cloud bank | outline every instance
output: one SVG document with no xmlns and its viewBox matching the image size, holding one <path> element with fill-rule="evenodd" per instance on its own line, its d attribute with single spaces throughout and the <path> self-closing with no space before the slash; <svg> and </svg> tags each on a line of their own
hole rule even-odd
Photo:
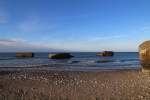
<svg viewBox="0 0 150 100">
<path fill-rule="evenodd" d="M 27 41 L 20 39 L 0 39 L 0 52 L 21 52 L 26 51 L 26 52 L 30 51 L 35 52 L 54 52 L 59 51 L 61 50 L 54 49 L 47 46 L 44 46 L 37 43 L 31 43 Z"/>
</svg>

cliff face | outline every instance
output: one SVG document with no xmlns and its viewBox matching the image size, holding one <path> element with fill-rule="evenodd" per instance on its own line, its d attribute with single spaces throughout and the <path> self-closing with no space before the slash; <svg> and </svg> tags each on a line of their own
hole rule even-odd
<svg viewBox="0 0 150 100">
<path fill-rule="evenodd" d="M 139 46 L 139 48 L 140 62 L 143 68 L 146 69 L 150 69 L 150 41 L 147 41 L 143 43 Z"/>
</svg>

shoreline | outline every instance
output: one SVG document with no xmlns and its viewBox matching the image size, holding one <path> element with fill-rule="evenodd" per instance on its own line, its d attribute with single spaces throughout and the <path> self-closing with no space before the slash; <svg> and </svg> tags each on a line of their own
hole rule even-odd
<svg viewBox="0 0 150 100">
<path fill-rule="evenodd" d="M 114 73 L 129 72 L 134 72 L 132 73 L 138 72 L 142 73 L 141 71 L 143 70 L 140 68 L 132 68 L 126 69 L 128 68 L 124 69 L 105 69 L 91 70 L 54 70 L 48 69 L 50 70 L 44 69 L 29 69 L 31 68 L 24 69 L 20 69 L 22 68 L 18 69 L 14 68 L 10 70 L 6 69 L 2 70 L 0 67 L 0 76 L 2 75 L 6 75 L 18 73 L 23 74 L 37 74 L 42 73 L 40 74 L 47 73 L 45 74 L 54 73 L 52 74 L 57 73 L 65 73 L 63 74 L 68 73 L 72 73 L 76 74 L 81 73 L 92 73 L 90 74 L 97 73 Z"/>
<path fill-rule="evenodd" d="M 139 68 L 122 68 L 118 69 L 118 68 L 111 69 L 105 68 L 107 69 L 99 69 L 85 70 L 87 69 L 83 70 L 78 69 L 80 70 L 69 70 L 63 69 L 65 70 L 61 69 L 60 70 L 54 69 L 48 69 L 36 68 L 30 67 L 32 68 L 25 68 L 27 67 L 22 68 L 16 67 L 11 67 L 7 68 L 3 67 L 5 68 L 0 68 L 0 76 L 1 74 L 1 73 L 5 72 L 6 73 L 12 73 L 10 72 L 14 73 L 19 72 L 20 73 L 21 72 L 25 72 L 30 73 L 28 72 L 35 73 L 33 72 L 38 73 L 46 72 L 47 73 L 52 72 L 56 72 L 60 73 L 58 72 L 71 73 L 76 73 L 80 72 L 83 73 L 81 72 L 86 73 L 92 73 L 107 72 L 123 72 L 128 71 L 131 72 L 129 71 L 137 72 L 135 71 L 140 71 L 143 69 Z"/>
<path fill-rule="evenodd" d="M 122 66 L 118 67 L 120 66 L 114 67 L 105 67 L 91 66 L 87 65 L 89 66 L 74 66 L 58 64 L 54 64 L 52 65 L 45 65 L 33 66 L 29 67 L 31 66 L 25 67 L 19 67 L 21 66 L 17 67 L 19 66 L 13 67 L 0 67 L 0 72 L 3 71 L 59 71 L 74 72 L 81 72 L 79 71 L 84 72 L 92 72 L 107 71 L 117 71 L 121 70 L 119 71 L 126 70 L 141 70 L 141 66 L 131 67 L 120 67 Z"/>
</svg>

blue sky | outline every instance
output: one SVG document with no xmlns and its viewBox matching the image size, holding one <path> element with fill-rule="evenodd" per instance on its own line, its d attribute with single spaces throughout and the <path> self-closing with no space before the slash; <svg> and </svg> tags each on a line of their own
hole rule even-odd
<svg viewBox="0 0 150 100">
<path fill-rule="evenodd" d="M 138 45 L 144 41 L 150 39 L 150 0 L 0 0 L 0 52 L 7 51 L 53 51 L 57 50 L 82 51 L 101 51 L 105 50 L 122 51 L 138 51 Z"/>
</svg>

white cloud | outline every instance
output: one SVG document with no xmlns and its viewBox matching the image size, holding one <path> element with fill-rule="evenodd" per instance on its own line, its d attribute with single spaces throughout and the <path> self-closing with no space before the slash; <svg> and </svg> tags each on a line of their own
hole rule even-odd
<svg viewBox="0 0 150 100">
<path fill-rule="evenodd" d="M 9 52 L 24 51 L 38 51 L 36 52 L 41 51 L 48 51 L 46 52 L 50 51 L 48 52 L 55 51 L 60 51 L 56 49 L 54 49 L 52 48 L 47 45 L 41 45 L 37 43 L 32 43 L 23 39 L 1 39 L 0 42 L 0 52 Z"/>
<path fill-rule="evenodd" d="M 40 43 L 54 48 L 67 50 L 72 51 L 100 51 L 108 50 L 119 51 L 137 51 L 138 43 L 132 43 L 132 40 L 127 40 L 128 35 L 115 35 L 117 36 L 113 35 L 115 36 L 98 37 L 92 37 L 88 39 L 84 39 L 83 41 L 77 41 L 79 40 L 73 41 L 67 41 L 69 42 L 65 41 L 61 42 L 58 41 L 46 43 Z M 123 39 L 122 40 L 122 41 L 119 40 Z"/>
<path fill-rule="evenodd" d="M 2 39 L 0 41 L 0 45 L 9 46 L 9 45 L 13 45 L 17 42 L 15 41 Z"/>
<path fill-rule="evenodd" d="M 21 38 L 7 39 L 7 40 L 6 39 L 4 40 L 4 39 L 2 39 L 0 40 L 0 52 L 16 52 L 16 51 L 34 51 L 34 52 L 37 51 L 38 52 L 38 51 L 46 51 L 46 52 L 51 52 L 51 51 L 103 51 L 103 50 L 113 50 L 113 51 L 129 51 L 130 50 L 130 51 L 137 51 L 138 49 L 137 48 L 138 47 L 138 43 L 131 43 L 132 42 L 132 40 L 131 41 L 128 40 L 128 41 L 121 41 L 119 42 L 117 40 L 119 38 L 119 36 L 117 37 L 117 36 L 116 37 L 114 36 L 115 39 L 116 39 L 116 41 L 115 40 L 113 41 L 112 40 L 109 40 L 110 39 L 110 37 L 106 39 L 105 37 L 106 41 L 103 41 L 103 39 L 102 40 L 96 40 L 96 41 L 83 41 L 81 42 L 81 41 L 70 41 L 70 42 L 66 42 L 65 40 L 64 42 L 59 42 L 59 41 L 49 42 L 47 41 L 47 42 L 41 41 L 42 42 L 38 41 L 38 42 L 31 42 L 23 39 L 20 39 Z M 109 41 L 106 40 L 108 39 Z"/>
</svg>

